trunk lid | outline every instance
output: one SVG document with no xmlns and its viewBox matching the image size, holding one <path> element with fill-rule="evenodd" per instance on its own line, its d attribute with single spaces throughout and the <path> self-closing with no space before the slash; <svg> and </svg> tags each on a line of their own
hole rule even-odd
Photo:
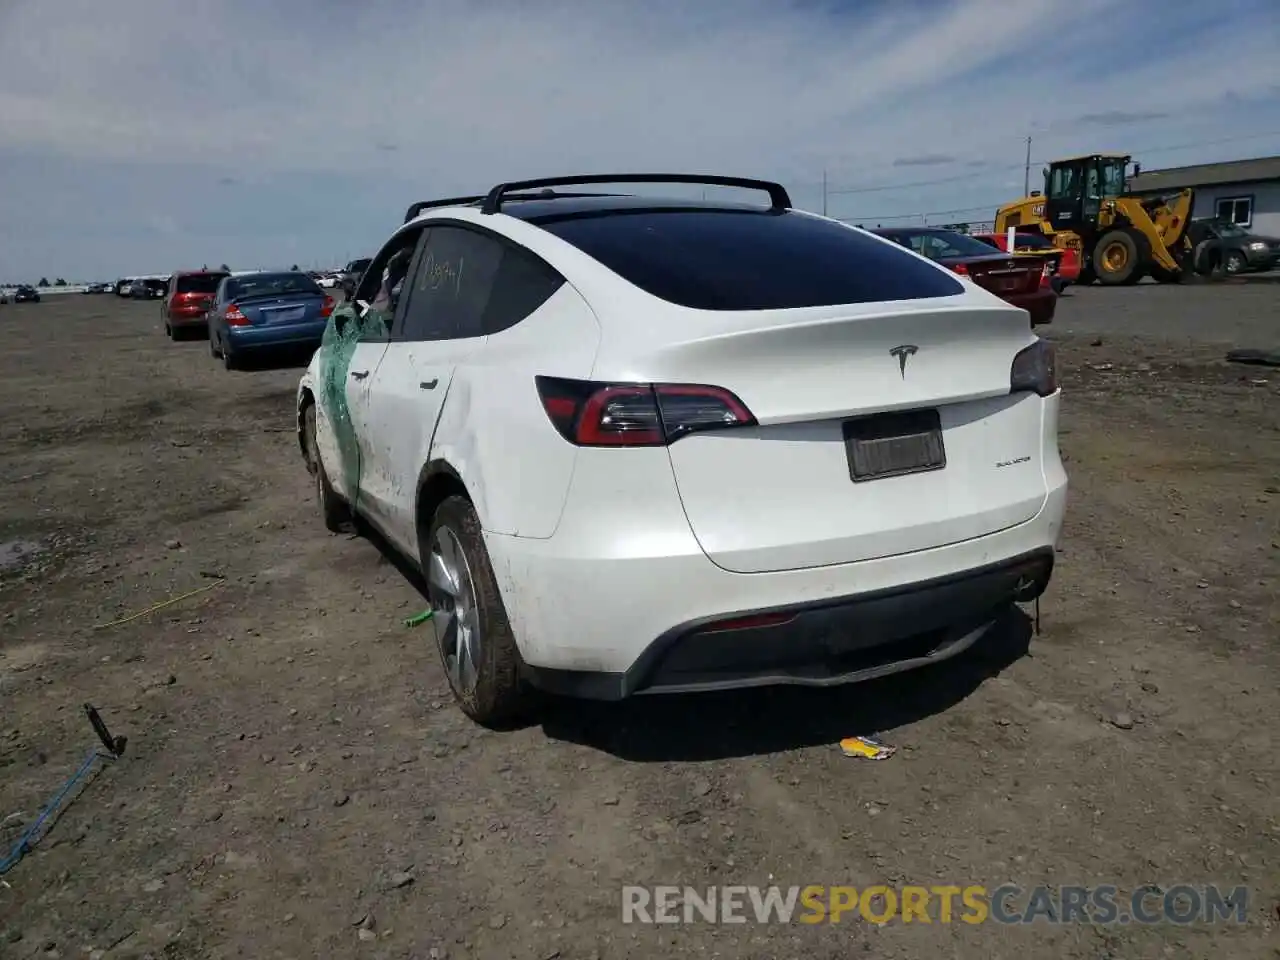
<svg viewBox="0 0 1280 960">
<path fill-rule="evenodd" d="M 626 378 L 720 386 L 736 394 L 758 420 L 759 426 L 686 435 L 667 449 L 691 530 L 710 559 L 724 569 L 744 573 L 787 570 L 867 560 L 932 548 L 990 534 L 1032 518 L 1046 498 L 1041 461 L 1041 404 L 1035 396 L 1009 394 L 1010 367 L 1015 354 L 1033 340 L 1022 311 L 957 298 L 949 306 L 930 301 L 743 314 L 710 323 L 718 329 L 708 335 L 671 344 L 630 369 Z M 704 313 L 683 322 L 684 332 L 708 325 Z"/>
<path fill-rule="evenodd" d="M 214 299 L 213 294 L 198 292 L 182 292 L 174 294 L 173 303 L 175 308 L 199 309 L 207 309 Z"/>
<path fill-rule="evenodd" d="M 247 298 L 237 300 L 235 304 L 245 316 L 250 325 L 263 326 L 296 324 L 323 320 L 322 309 L 325 299 L 322 295 L 306 294 L 289 294 L 291 295 Z"/>
<path fill-rule="evenodd" d="M 947 265 L 968 276 L 981 287 L 1001 297 L 1033 292 L 1039 288 L 1043 271 L 1043 261 L 1038 257 L 1004 255 L 992 257 L 970 258 L 947 262 Z"/>
</svg>

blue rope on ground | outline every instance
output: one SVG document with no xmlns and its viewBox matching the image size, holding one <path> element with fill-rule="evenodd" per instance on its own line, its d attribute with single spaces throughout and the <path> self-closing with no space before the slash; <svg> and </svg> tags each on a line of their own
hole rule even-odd
<svg viewBox="0 0 1280 960">
<path fill-rule="evenodd" d="M 43 810 L 34 822 L 23 832 L 9 852 L 0 862 L 0 876 L 4 875 L 18 863 L 36 844 L 42 827 L 58 810 L 64 800 L 70 792 L 91 770 L 95 760 L 101 757 L 108 760 L 115 760 L 112 756 L 95 747 L 89 754 L 79 768 Z"/>
</svg>

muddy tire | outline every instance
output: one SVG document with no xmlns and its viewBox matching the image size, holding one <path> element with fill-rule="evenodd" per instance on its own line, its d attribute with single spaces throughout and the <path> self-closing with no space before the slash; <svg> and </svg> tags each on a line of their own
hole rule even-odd
<svg viewBox="0 0 1280 960">
<path fill-rule="evenodd" d="M 475 510 L 464 496 L 447 497 L 435 512 L 423 552 L 423 572 L 432 609 L 438 651 L 453 694 L 465 715 L 485 726 L 505 724 L 528 710 L 534 697 L 524 681 L 519 651 L 496 583 Z"/>
<path fill-rule="evenodd" d="M 348 506 L 333 489 L 321 460 L 316 439 L 316 410 L 313 402 L 304 409 L 304 441 L 306 448 L 306 464 L 314 482 L 317 501 L 325 528 L 332 533 L 350 533 L 354 528 L 353 517 Z"/>
<path fill-rule="evenodd" d="M 1093 251 L 1092 262 L 1098 281 L 1105 286 L 1128 285 L 1138 282 L 1143 274 L 1146 259 L 1141 238 L 1125 230 L 1112 230 L 1100 237 Z"/>
</svg>

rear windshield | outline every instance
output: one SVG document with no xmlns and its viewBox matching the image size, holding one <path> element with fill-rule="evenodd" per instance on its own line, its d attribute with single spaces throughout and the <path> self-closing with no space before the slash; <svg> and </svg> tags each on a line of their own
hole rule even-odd
<svg viewBox="0 0 1280 960">
<path fill-rule="evenodd" d="M 248 275 L 237 277 L 228 283 L 228 298 L 233 299 L 243 299 L 260 296 L 276 296 L 294 294 L 309 294 L 322 295 L 320 288 L 310 277 L 302 273 L 283 272 L 277 273 Z"/>
<path fill-rule="evenodd" d="M 964 287 L 950 275 L 864 233 L 838 223 L 799 213 L 728 209 L 591 213 L 534 219 L 538 225 L 571 244 L 646 292 L 680 306 L 715 311 L 784 309 L 943 297 L 963 293 Z"/>
<path fill-rule="evenodd" d="M 1019 233 L 1015 235 L 1015 248 L 1022 248 L 1047 249 L 1053 249 L 1054 245 L 1045 237 L 1039 234 L 1025 234 Z"/>
<path fill-rule="evenodd" d="M 218 285 L 226 274 L 199 274 L 193 275 L 180 276 L 177 281 L 176 292 L 181 293 L 203 293 L 212 294 L 216 292 Z"/>
<path fill-rule="evenodd" d="M 882 235 L 922 255 L 934 260 L 990 255 L 992 251 L 990 245 L 967 235 L 941 230 L 892 230 L 884 231 Z"/>
<path fill-rule="evenodd" d="M 148 279 L 147 280 L 141 281 L 142 285 L 152 290 L 162 290 L 167 288 L 168 280 Z"/>
<path fill-rule="evenodd" d="M 359 259 L 349 263 L 346 270 L 351 273 L 358 273 L 362 274 L 369 266 L 372 261 L 371 259 Z"/>
</svg>

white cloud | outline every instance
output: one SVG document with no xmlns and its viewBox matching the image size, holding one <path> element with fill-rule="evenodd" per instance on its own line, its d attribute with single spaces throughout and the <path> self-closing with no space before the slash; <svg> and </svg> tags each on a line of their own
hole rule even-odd
<svg viewBox="0 0 1280 960">
<path fill-rule="evenodd" d="M 812 207 L 824 167 L 835 184 L 884 184 L 975 172 L 988 197 L 1010 174 L 996 170 L 983 182 L 972 161 L 1018 166 L 1025 134 L 1035 132 L 1037 157 L 1090 149 L 1125 149 L 1225 136 L 1212 111 L 1229 91 L 1246 103 L 1280 84 L 1279 19 L 1272 0 L 1234 0 L 1235 6 L 1256 6 L 1261 15 L 1223 17 L 1187 35 L 1187 14 L 1155 0 L 1073 0 L 1069 18 L 1058 0 L 797 4 L 752 0 L 695 5 L 663 0 L 644 3 L 405 0 L 359 3 L 227 0 L 180 4 L 167 0 L 23 0 L 0 11 L 0 149 L 56 154 L 77 162 L 89 182 L 98 163 L 159 168 L 200 163 L 206 186 L 232 176 L 217 203 L 233 203 L 238 185 L 303 172 L 392 177 L 427 195 L 484 189 L 500 179 L 595 170 L 688 169 L 780 177 L 796 185 L 795 198 Z M 969 181 L 944 190 L 888 194 L 868 206 L 964 205 Z M 895 159 L 943 154 L 959 158 L 955 167 L 894 169 Z M 1075 122 L 1083 115 L 1175 118 L 1111 127 Z M 1257 116 L 1280 130 L 1275 103 Z M 1195 41 L 1179 51 L 1168 44 L 1177 37 Z"/>
</svg>

